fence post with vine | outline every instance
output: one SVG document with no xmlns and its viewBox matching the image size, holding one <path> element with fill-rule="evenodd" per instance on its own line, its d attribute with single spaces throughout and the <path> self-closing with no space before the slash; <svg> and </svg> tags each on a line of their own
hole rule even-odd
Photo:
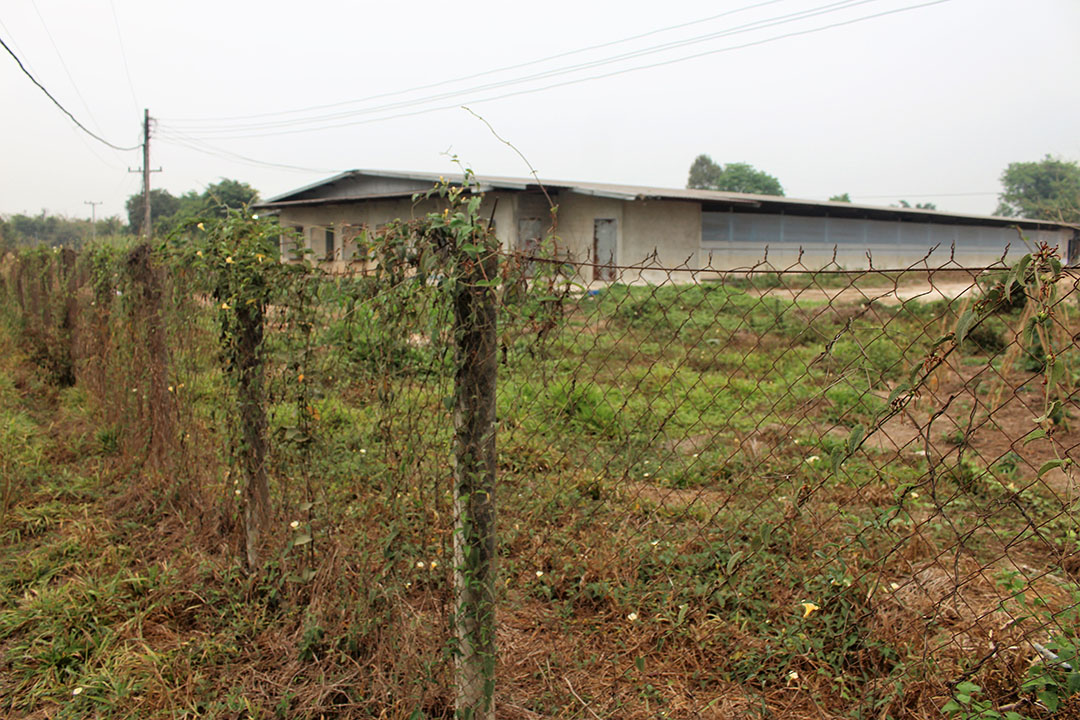
<svg viewBox="0 0 1080 720">
<path fill-rule="evenodd" d="M 455 347 L 454 409 L 454 582 L 455 598 L 454 631 L 456 643 L 455 664 L 458 715 L 479 720 L 494 718 L 495 624 L 495 543 L 497 315 L 496 300 L 499 267 L 498 242 L 489 228 L 478 219 L 479 196 L 474 196 L 443 218 L 453 240 L 449 249 L 457 276 L 452 279 Z"/>
<path fill-rule="evenodd" d="M 250 573 L 259 568 L 261 546 L 270 516 L 271 506 L 267 465 L 268 443 L 268 424 L 266 406 L 266 375 L 267 349 L 264 340 L 264 321 L 267 307 L 277 298 L 286 294 L 288 279 L 299 269 L 279 262 L 275 252 L 281 230 L 271 220 L 254 218 L 246 211 L 230 211 L 225 218 L 187 224 L 174 239 L 174 252 L 179 261 L 195 269 L 195 277 L 210 294 L 216 307 L 224 375 L 233 395 L 232 421 L 233 431 L 231 453 L 243 480 L 243 488 L 237 488 L 242 508 L 245 564 Z"/>
</svg>

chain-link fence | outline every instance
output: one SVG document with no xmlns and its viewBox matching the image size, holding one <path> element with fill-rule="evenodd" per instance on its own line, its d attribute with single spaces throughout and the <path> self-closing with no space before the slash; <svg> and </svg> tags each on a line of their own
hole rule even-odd
<svg viewBox="0 0 1080 720">
<path fill-rule="evenodd" d="M 1079 689 L 1076 449 L 1077 276 L 1045 249 L 1012 266 L 966 269 L 951 264 L 883 270 L 757 266 L 739 271 L 604 266 L 613 279 L 590 283 L 594 266 L 547 258 L 479 258 L 451 278 L 418 259 L 410 271 L 303 277 L 265 306 L 265 438 L 270 497 L 259 587 L 295 608 L 275 631 L 288 661 L 260 671 L 254 699 L 272 706 L 289 686 L 295 715 L 452 717 L 455 705 L 481 717 L 508 718 L 804 717 L 930 717 L 944 709 L 961 717 L 1048 716 Z M 243 455 L 219 440 L 246 443 L 220 399 L 237 392 L 219 358 L 214 313 L 234 301 L 189 291 L 174 271 L 163 285 L 159 325 L 169 338 L 167 358 L 150 340 L 135 354 L 149 387 L 127 381 L 119 397 L 169 407 L 168 425 L 123 424 L 120 411 L 110 416 L 118 435 L 168 434 L 160 447 L 187 502 L 202 510 L 201 530 L 208 547 L 225 537 L 242 557 Z M 81 291 L 53 279 L 50 286 L 92 307 L 77 327 L 99 328 L 117 320 L 102 307 L 130 297 L 111 270 Z M 31 335 L 49 337 L 57 315 L 41 316 L 46 286 L 32 284 L 9 264 L 5 283 Z M 71 361 L 77 378 L 112 398 L 117 389 L 94 377 L 113 362 L 84 343 Z M 531 279 L 492 283 L 501 265 L 525 268 Z M 167 400 L 153 402 L 155 377 L 169 384 Z M 102 342 L 125 347 L 115 325 Z"/>
</svg>

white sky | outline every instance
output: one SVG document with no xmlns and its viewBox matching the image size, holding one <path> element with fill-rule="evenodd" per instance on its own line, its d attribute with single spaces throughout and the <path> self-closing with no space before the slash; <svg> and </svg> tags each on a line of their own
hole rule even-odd
<svg viewBox="0 0 1080 720">
<path fill-rule="evenodd" d="M 703 151 L 719 162 L 747 162 L 778 177 L 789 196 L 820 199 L 847 191 L 857 203 L 934 202 L 944 211 L 992 212 L 1001 172 L 1008 163 L 1051 155 L 1080 160 L 1080 2 L 1070 0 L 955 0 L 740 49 L 722 49 L 927 2 L 923 0 L 735 0 L 490 2 L 249 1 L 223 0 L 5 0 L 0 7 L 0 36 L 62 104 L 91 129 L 117 145 L 138 145 L 144 106 L 159 122 L 152 143 L 153 185 L 178 194 L 229 177 L 249 182 L 268 197 L 351 167 L 452 172 L 448 149 L 480 174 L 528 175 L 524 161 L 458 104 L 468 104 L 527 156 L 541 177 L 683 187 L 692 158 Z M 97 216 L 122 215 L 125 198 L 140 189 L 141 152 L 114 152 L 81 133 L 24 75 L 0 47 L 0 213 L 42 212 L 89 217 L 88 201 L 102 201 Z M 809 11 L 821 14 L 569 73 L 382 111 L 370 109 L 560 69 Z M 216 119 L 344 102 L 427 85 L 427 89 L 320 111 L 355 113 L 334 123 L 378 120 L 334 129 L 261 137 L 242 137 L 286 128 L 251 128 L 251 124 L 308 117 L 316 112 L 223 122 Z M 724 17 L 466 81 L 455 79 L 727 13 Z M 185 136 L 257 160 L 323 170 L 309 173 L 271 168 L 195 151 L 176 141 Z M 705 52 L 695 59 L 485 102 L 481 99 Z M 378 118 L 448 105 L 455 107 L 386 120 Z"/>
</svg>

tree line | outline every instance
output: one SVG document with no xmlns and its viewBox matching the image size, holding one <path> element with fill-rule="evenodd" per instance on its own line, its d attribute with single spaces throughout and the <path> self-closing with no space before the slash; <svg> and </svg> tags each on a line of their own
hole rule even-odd
<svg viewBox="0 0 1080 720">
<path fill-rule="evenodd" d="M 1003 188 L 994 214 L 1006 217 L 1019 217 L 1080 224 L 1080 164 L 1047 155 L 1041 161 L 1009 163 L 999 178 Z M 779 196 L 785 195 L 782 185 L 775 176 L 742 162 L 724 164 L 716 163 L 708 154 L 701 154 L 694 159 L 689 170 L 687 188 Z M 913 204 L 902 199 L 894 206 L 913 209 L 936 210 L 936 205 L 930 202 Z M 830 202 L 853 202 L 847 192 L 829 197 Z"/>
<path fill-rule="evenodd" d="M 93 221 L 83 218 L 73 218 L 44 211 L 40 214 L 15 214 L 0 216 L 0 251 L 22 246 L 81 247 L 93 237 L 137 235 L 143 231 L 144 201 L 142 193 L 135 193 L 126 200 L 126 221 L 117 215 Z M 229 209 L 238 209 L 259 201 L 259 192 L 247 183 L 232 179 L 224 179 L 208 186 L 202 191 L 190 190 L 177 197 L 163 189 L 150 190 L 151 218 L 155 233 L 167 233 L 189 219 L 199 217 L 225 217 Z"/>
</svg>

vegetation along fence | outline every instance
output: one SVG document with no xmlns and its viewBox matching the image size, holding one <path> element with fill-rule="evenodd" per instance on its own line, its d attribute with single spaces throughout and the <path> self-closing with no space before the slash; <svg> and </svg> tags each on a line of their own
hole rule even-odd
<svg viewBox="0 0 1080 720">
<path fill-rule="evenodd" d="M 445 212 L 383 229 L 366 243 L 373 261 L 353 276 L 327 276 L 306 263 L 278 263 L 276 226 L 241 214 L 185 228 L 159 248 L 93 246 L 79 255 L 38 250 L 3 260 L 3 305 L 28 354 L 55 385 L 80 387 L 99 422 L 95 443 L 112 459 L 119 515 L 173 538 L 169 552 L 138 553 L 131 566 L 157 587 L 97 616 L 78 638 L 121 626 L 145 648 L 145 661 L 115 671 L 139 677 L 141 696 L 224 716 L 437 718 L 888 717 L 1043 718 L 1065 709 L 1080 686 L 1076 502 L 1078 278 L 1048 248 L 1038 248 L 1013 266 L 973 269 L 951 266 L 858 271 L 760 267 L 733 273 L 647 266 L 617 269 L 615 282 L 581 283 L 594 268 L 559 257 L 553 240 L 533 258 L 502 255 L 470 194 L 442 185 Z M 58 578 L 37 576 L 12 589 L 0 613 L 5 709 L 27 711 L 54 696 L 57 677 L 99 678 L 117 642 L 94 642 L 58 671 L 37 631 Z M 7 543 L 22 542 L 33 481 L 8 472 L 3 506 Z M 98 713 L 116 701 L 117 685 L 81 681 L 87 690 L 69 701 Z M 108 613 L 141 613 L 138 628 Z"/>
</svg>

